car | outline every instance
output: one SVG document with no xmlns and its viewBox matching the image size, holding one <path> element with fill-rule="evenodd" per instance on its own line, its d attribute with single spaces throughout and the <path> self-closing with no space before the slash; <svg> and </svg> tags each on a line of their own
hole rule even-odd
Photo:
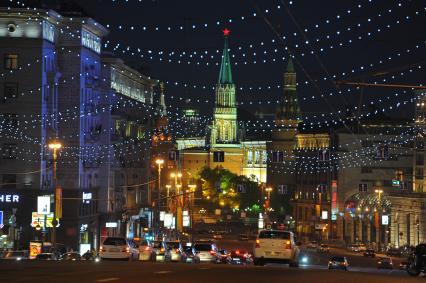
<svg viewBox="0 0 426 283">
<path fill-rule="evenodd" d="M 318 247 L 318 242 L 316 241 L 311 241 L 311 242 L 307 244 L 307 249 L 310 250 L 316 250 Z"/>
<path fill-rule="evenodd" d="M 229 263 L 234 264 L 241 264 L 245 265 L 250 264 L 253 262 L 251 255 L 247 252 L 243 250 L 232 250 L 230 254 L 231 262 Z"/>
<path fill-rule="evenodd" d="M 370 257 L 374 258 L 376 256 L 375 252 L 376 251 L 372 249 L 368 249 L 363 253 L 364 257 Z"/>
<path fill-rule="evenodd" d="M 267 263 L 275 263 L 275 262 L 288 264 L 292 267 L 298 267 L 298 261 L 299 247 L 296 245 L 293 232 L 288 231 L 274 230 L 260 230 L 255 242 L 254 253 L 253 251 L 254 258 L 253 260 L 255 265 L 263 265 Z"/>
<path fill-rule="evenodd" d="M 248 235 L 244 234 L 240 234 L 238 237 L 238 240 L 241 241 L 248 241 L 249 239 Z"/>
<path fill-rule="evenodd" d="M 230 254 L 227 250 L 223 249 L 221 249 L 220 251 L 219 249 L 219 253 L 221 258 L 220 263 L 225 264 L 230 264 L 232 260 L 230 256 Z"/>
<path fill-rule="evenodd" d="M 100 247 L 99 257 L 102 259 L 117 259 L 128 260 L 137 259 L 139 256 L 139 251 L 137 245 L 132 241 L 126 239 L 122 237 L 107 237 Z"/>
<path fill-rule="evenodd" d="M 329 270 L 334 269 L 339 269 L 347 271 L 348 269 L 349 264 L 346 257 L 338 256 L 333 256 L 329 259 L 328 268 Z"/>
<path fill-rule="evenodd" d="M 223 235 L 220 233 L 214 233 L 213 235 L 213 239 L 223 239 Z"/>
<path fill-rule="evenodd" d="M 64 261 L 78 261 L 82 260 L 82 258 L 80 254 L 76 252 L 67 252 L 60 256 L 59 260 Z"/>
<path fill-rule="evenodd" d="M 386 253 L 387 256 L 393 256 L 398 257 L 402 255 L 402 254 L 400 249 L 393 248 L 391 248 L 387 250 Z"/>
<path fill-rule="evenodd" d="M 328 253 L 330 252 L 330 248 L 329 246 L 325 244 L 322 244 L 318 246 L 317 251 L 320 252 L 324 253 Z"/>
<path fill-rule="evenodd" d="M 57 256 L 53 253 L 41 253 L 37 255 L 35 259 L 38 260 L 49 261 L 53 261 L 58 260 Z"/>
<path fill-rule="evenodd" d="M 406 270 L 407 268 L 408 262 L 406 261 L 402 261 L 399 265 L 399 269 L 402 270 Z"/>
<path fill-rule="evenodd" d="M 389 257 L 381 257 L 377 262 L 377 268 L 380 269 L 393 269 L 393 263 L 391 258 Z"/>
<path fill-rule="evenodd" d="M 172 241 L 166 243 L 170 256 L 170 261 L 177 262 L 186 262 L 186 255 L 180 242 L 178 241 Z"/>
<path fill-rule="evenodd" d="M 139 243 L 138 250 L 139 248 L 139 260 L 142 261 L 154 261 L 155 259 L 155 257 L 152 246 L 152 243 L 147 240 L 141 240 Z"/>
<path fill-rule="evenodd" d="M 194 244 L 194 248 L 200 259 L 200 262 L 219 263 L 221 262 L 221 256 L 215 244 L 211 241 L 198 241 Z"/>
<path fill-rule="evenodd" d="M 152 246 L 153 252 L 155 257 L 155 261 L 157 262 L 161 262 L 170 261 L 170 255 L 169 251 L 165 242 L 157 240 L 158 241 L 153 241 Z"/>
<path fill-rule="evenodd" d="M 2 259 L 7 260 L 15 260 L 17 261 L 29 259 L 28 251 L 8 251 L 10 252 L 6 252 L 6 253 Z"/>
<path fill-rule="evenodd" d="M 194 249 L 192 245 L 190 246 L 186 246 L 183 248 L 186 255 L 186 262 L 189 263 L 200 263 L 200 259 L 199 256 Z"/>
</svg>

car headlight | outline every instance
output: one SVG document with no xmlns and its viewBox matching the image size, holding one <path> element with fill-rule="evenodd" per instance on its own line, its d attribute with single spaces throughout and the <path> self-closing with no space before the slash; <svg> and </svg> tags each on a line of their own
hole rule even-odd
<svg viewBox="0 0 426 283">
<path fill-rule="evenodd" d="M 308 263 L 308 257 L 304 256 L 301 258 L 301 262 L 304 263 Z"/>
<path fill-rule="evenodd" d="M 22 261 L 20 260 L 23 258 L 19 257 L 15 259 L 18 261 Z"/>
</svg>

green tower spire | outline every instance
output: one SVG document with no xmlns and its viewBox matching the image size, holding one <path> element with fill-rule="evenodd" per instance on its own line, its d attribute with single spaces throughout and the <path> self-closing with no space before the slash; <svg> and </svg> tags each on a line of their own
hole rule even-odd
<svg viewBox="0 0 426 283">
<path fill-rule="evenodd" d="M 221 84 L 233 84 L 231 66 L 230 58 L 228 48 L 228 37 L 230 33 L 229 29 L 225 28 L 225 30 L 223 31 L 225 39 L 224 47 L 223 52 L 220 70 L 218 83 Z"/>
</svg>

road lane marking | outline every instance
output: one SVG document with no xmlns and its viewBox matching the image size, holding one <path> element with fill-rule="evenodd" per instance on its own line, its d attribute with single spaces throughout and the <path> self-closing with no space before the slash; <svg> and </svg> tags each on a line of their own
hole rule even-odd
<svg viewBox="0 0 426 283">
<path fill-rule="evenodd" d="M 110 278 L 99 279 L 95 281 L 97 282 L 107 282 L 116 281 L 120 279 L 121 278 L 114 277 L 112 277 Z"/>
<path fill-rule="evenodd" d="M 163 271 L 153 272 L 156 274 L 164 274 L 171 273 L 171 271 L 169 271 L 165 270 L 167 271 Z"/>
</svg>

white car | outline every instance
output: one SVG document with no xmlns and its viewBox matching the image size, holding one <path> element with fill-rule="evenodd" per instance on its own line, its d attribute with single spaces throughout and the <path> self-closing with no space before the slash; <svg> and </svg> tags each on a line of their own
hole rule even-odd
<svg viewBox="0 0 426 283">
<path fill-rule="evenodd" d="M 139 249 L 139 260 L 142 261 L 154 261 L 155 259 L 155 253 L 154 253 L 152 244 L 148 241 L 147 240 L 143 240 L 140 242 Z"/>
<path fill-rule="evenodd" d="M 254 259 L 253 261 L 255 265 L 263 265 L 267 263 L 286 263 L 290 265 L 290 267 L 298 267 L 298 259 L 299 249 L 295 242 L 293 233 L 288 231 L 268 230 L 261 230 L 258 235 L 255 243 L 254 252 Z"/>
<path fill-rule="evenodd" d="M 101 259 L 129 259 L 127 260 L 137 259 L 139 256 L 139 251 L 137 245 L 133 241 L 127 240 L 122 237 L 107 237 L 100 248 L 99 255 Z"/>
<path fill-rule="evenodd" d="M 209 241 L 199 241 L 194 244 L 194 249 L 199 258 L 199 261 L 202 262 L 215 263 L 219 263 L 221 260 L 221 255 L 218 250 L 216 246 L 213 242 Z"/>
</svg>

